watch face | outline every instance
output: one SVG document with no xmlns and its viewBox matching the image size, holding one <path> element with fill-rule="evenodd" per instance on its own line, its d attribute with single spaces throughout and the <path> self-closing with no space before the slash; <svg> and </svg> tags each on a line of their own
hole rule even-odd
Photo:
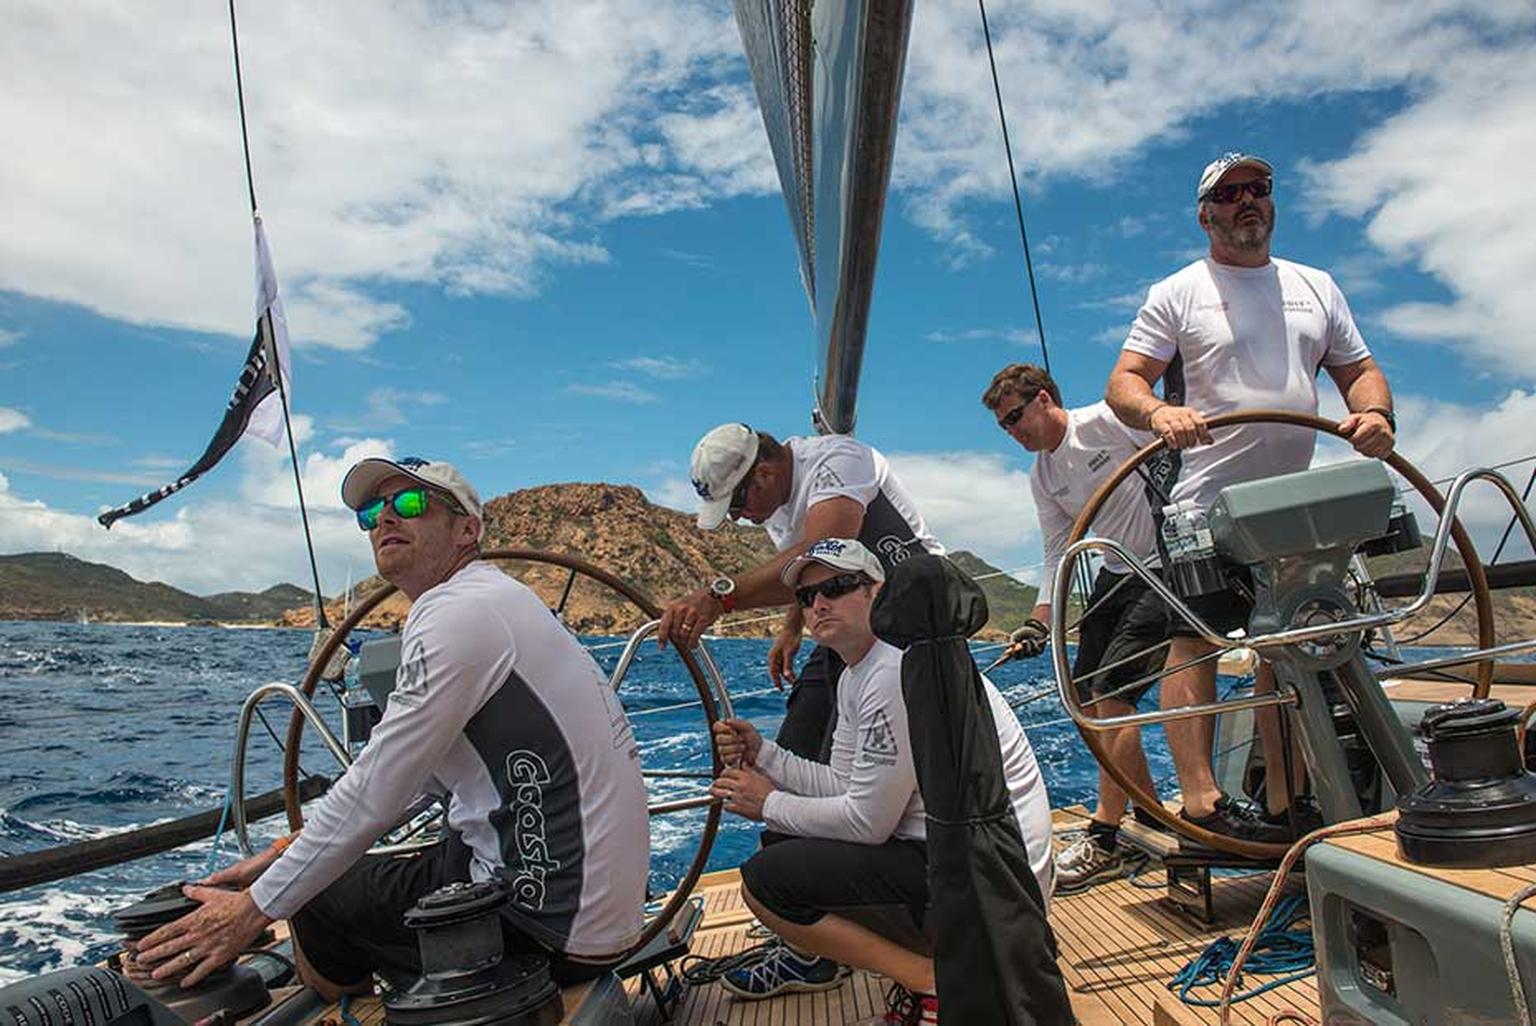
<svg viewBox="0 0 1536 1026">
<path fill-rule="evenodd" d="M 722 576 L 711 582 L 710 589 L 715 595 L 721 596 L 725 596 L 733 593 L 735 589 L 733 578 Z"/>
</svg>

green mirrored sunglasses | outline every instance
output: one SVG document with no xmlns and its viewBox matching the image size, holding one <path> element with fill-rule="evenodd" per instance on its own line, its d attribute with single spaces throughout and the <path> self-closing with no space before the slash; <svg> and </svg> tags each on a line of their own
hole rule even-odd
<svg viewBox="0 0 1536 1026">
<path fill-rule="evenodd" d="M 376 528 L 386 504 L 391 504 L 397 515 L 405 520 L 421 516 L 427 511 L 429 490 L 423 487 L 417 486 L 401 490 L 392 495 L 376 497 L 357 509 L 356 516 L 359 527 L 366 532 Z"/>
</svg>

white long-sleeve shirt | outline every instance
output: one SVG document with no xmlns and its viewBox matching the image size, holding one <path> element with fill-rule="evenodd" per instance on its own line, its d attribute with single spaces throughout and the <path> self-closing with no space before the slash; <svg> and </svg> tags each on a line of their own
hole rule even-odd
<svg viewBox="0 0 1536 1026">
<path fill-rule="evenodd" d="M 902 651 L 878 639 L 862 660 L 846 668 L 837 685 L 838 716 L 829 764 L 805 759 L 764 739 L 756 765 L 778 788 L 763 802 L 766 825 L 782 833 L 878 845 L 891 838 L 926 840 L 926 816 L 912 758 L 908 713 L 901 689 Z M 1032 870 L 1048 902 L 1052 888 L 1053 870 L 1049 797 L 1035 756 L 1017 717 L 993 684 L 983 675 L 982 680 L 996 728 L 1006 783 Z"/>
<path fill-rule="evenodd" d="M 639 933 L 649 854 L 646 798 L 634 736 L 622 709 L 598 666 L 531 590 L 490 565 L 476 562 L 420 596 L 413 605 L 402 635 L 402 662 L 384 715 L 363 753 L 312 811 L 302 834 L 250 889 L 256 904 L 268 917 L 287 918 L 320 892 L 366 851 L 419 792 L 450 796 L 447 826 L 460 832 L 473 854 L 469 873 L 474 880 L 499 878 L 512 896 L 504 914 L 533 936 L 560 952 L 595 957 L 623 951 Z"/>
<path fill-rule="evenodd" d="M 877 639 L 863 658 L 843 671 L 837 686 L 838 717 L 828 764 L 805 759 L 765 739 L 757 759 L 757 767 L 779 787 L 764 802 L 764 820 L 774 830 L 795 835 L 879 845 L 892 837 L 917 840 L 925 837 L 924 812 L 912 759 L 906 708 L 901 689 L 901 650 Z"/>
</svg>

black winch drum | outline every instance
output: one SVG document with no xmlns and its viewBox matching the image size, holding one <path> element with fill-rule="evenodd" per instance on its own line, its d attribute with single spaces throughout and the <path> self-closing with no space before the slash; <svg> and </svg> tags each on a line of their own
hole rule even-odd
<svg viewBox="0 0 1536 1026">
<path fill-rule="evenodd" d="M 499 915 L 507 894 L 493 882 L 450 884 L 425 896 L 403 917 L 406 926 L 416 931 L 424 974 L 407 988 L 384 998 L 386 1021 L 392 1026 L 556 1026 L 563 1017 L 563 1007 L 546 957 L 537 955 L 505 956 Z"/>
<path fill-rule="evenodd" d="M 144 991 L 185 1022 L 195 1022 L 221 1011 L 227 1011 L 232 1018 L 241 1018 L 265 1007 L 271 999 L 262 975 L 250 966 L 230 965 L 212 972 L 194 988 L 182 988 L 177 977 L 162 981 L 137 980 Z M 113 912 L 114 922 L 127 940 L 136 941 L 162 926 L 198 909 L 200 904 L 182 893 L 183 882 L 175 882 L 151 892 L 138 902 Z"/>
<path fill-rule="evenodd" d="M 1536 863 L 1536 775 L 1527 772 L 1515 737 L 1519 714 L 1493 699 L 1466 699 L 1432 707 L 1424 713 L 1421 727 L 1428 744 L 1433 773 L 1432 782 L 1398 800 L 1399 818 L 1395 828 L 1400 854 L 1411 863 L 1452 868 L 1489 868 Z"/>
</svg>

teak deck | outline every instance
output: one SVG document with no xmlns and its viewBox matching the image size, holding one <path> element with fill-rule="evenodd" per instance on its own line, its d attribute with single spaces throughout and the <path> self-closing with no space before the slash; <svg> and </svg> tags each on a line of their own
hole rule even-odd
<svg viewBox="0 0 1536 1026">
<path fill-rule="evenodd" d="M 1182 1005 L 1166 986 L 1173 974 L 1220 935 L 1243 936 L 1271 878 L 1268 874 L 1215 881 L 1217 924 L 1208 928 L 1164 902 L 1160 869 L 1145 873 L 1140 888 L 1123 879 L 1053 900 L 1051 918 L 1060 949 L 1059 961 L 1081 1026 L 1146 1026 L 1152 1022 L 1176 1026 L 1217 1022 L 1215 1010 Z M 715 984 L 689 989 L 671 1022 L 684 1026 L 827 1026 L 859 1022 L 882 1014 L 888 980 L 858 971 L 833 990 L 752 1002 L 740 1001 Z M 694 892 L 705 898 L 705 916 L 693 940 L 692 953 L 713 958 L 739 951 L 757 942 L 746 933 L 753 919 L 738 897 L 738 874 L 733 870 L 706 875 Z M 1232 1022 L 1262 1026 L 1279 1013 L 1290 1009 L 1317 1018 L 1317 996 L 1309 978 L 1233 1006 Z M 382 1026 L 382 1011 L 376 999 L 355 1000 L 351 1010 L 364 1026 Z M 1055 811 L 1058 832 L 1084 825 L 1087 813 L 1080 809 Z M 651 1000 L 636 998 L 636 1020 L 645 1026 L 663 1023 Z M 319 1014 L 339 1023 L 339 1011 L 334 1005 Z M 574 1011 L 576 993 L 567 992 L 567 1011 Z M 1249 987 L 1265 977 L 1249 975 Z"/>
<path fill-rule="evenodd" d="M 1242 939 L 1271 881 L 1271 873 L 1219 878 L 1214 883 L 1216 924 L 1207 927 L 1165 901 L 1161 869 L 1153 865 L 1136 881 L 1121 879 L 1053 900 L 1051 918 L 1060 949 L 1059 963 L 1081 1026 L 1197 1026 L 1217 1023 L 1216 1009 L 1184 1005 L 1167 986 L 1173 975 L 1220 935 Z M 868 1020 L 882 1013 L 888 980 L 858 971 L 833 990 L 753 1002 L 739 1001 L 716 984 L 689 989 L 670 1021 L 681 1026 L 832 1026 Z M 694 892 L 705 899 L 705 916 L 693 940 L 692 953 L 708 958 L 731 954 L 757 942 L 747 932 L 753 917 L 740 901 L 736 870 L 703 876 Z M 1441 870 L 1404 864 L 1398 857 L 1391 829 L 1324 842 L 1504 901 L 1522 887 L 1536 881 L 1536 866 L 1474 871 Z M 1320 1019 L 1315 981 L 1309 977 L 1232 1006 L 1231 1022 L 1259 1026 L 1275 1023 L 1313 1023 Z M 1445 702 L 1468 694 L 1464 684 L 1405 681 L 1388 684 L 1393 699 Z M 649 1026 L 664 1022 L 649 998 L 640 997 L 636 979 L 629 981 L 637 1022 Z M 1520 708 L 1536 691 L 1524 682 L 1494 686 L 1492 695 Z M 383 1013 L 376 998 L 355 1001 L 351 1010 L 364 1026 L 383 1026 Z M 1057 834 L 1085 825 L 1087 811 L 1079 808 L 1054 811 Z M 574 1011 L 582 995 L 579 989 L 567 991 L 567 1012 Z M 332 1005 L 317 1015 L 340 1022 L 339 1010 Z M 1219 998 L 1219 985 L 1201 989 L 1201 997 Z M 1246 988 L 1265 982 L 1264 975 L 1248 974 Z M 1301 889 L 1299 877 L 1290 887 Z"/>
</svg>

